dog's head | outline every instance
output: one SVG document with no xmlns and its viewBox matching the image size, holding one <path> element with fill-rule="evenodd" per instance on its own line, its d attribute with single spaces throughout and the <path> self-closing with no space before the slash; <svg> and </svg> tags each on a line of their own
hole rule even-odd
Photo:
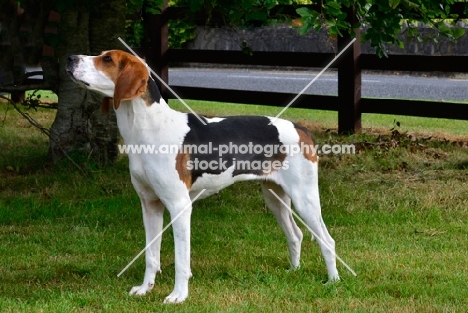
<svg viewBox="0 0 468 313">
<path fill-rule="evenodd" d="M 142 60 L 128 53 L 118 50 L 104 51 L 101 55 L 96 56 L 74 55 L 69 56 L 67 62 L 66 69 L 73 80 L 85 88 L 99 92 L 107 97 L 114 98 L 114 107 L 117 111 L 122 100 L 131 100 L 141 95 L 146 92 L 149 76 L 149 72 L 147 67 Z M 105 99 L 103 106 L 103 112 L 108 111 L 109 99 Z"/>
</svg>

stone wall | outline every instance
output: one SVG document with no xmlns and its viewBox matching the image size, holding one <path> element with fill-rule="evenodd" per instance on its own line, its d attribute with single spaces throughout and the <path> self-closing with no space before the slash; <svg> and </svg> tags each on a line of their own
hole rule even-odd
<svg viewBox="0 0 468 313">
<path fill-rule="evenodd" d="M 303 52 L 336 52 L 336 41 L 329 38 L 325 31 L 316 32 L 312 30 L 307 35 L 299 35 L 298 30 L 288 26 L 276 26 L 274 27 L 264 27 L 249 29 L 215 28 L 203 27 L 197 27 L 197 38 L 186 45 L 186 48 L 191 49 L 230 50 L 241 50 L 242 44 L 244 42 L 255 51 L 280 51 Z M 440 36 L 438 44 L 432 41 L 422 42 L 415 40 L 407 42 L 402 34 L 401 39 L 406 42 L 404 50 L 394 45 L 388 45 L 387 50 L 389 54 L 445 55 L 468 55 L 468 35 L 463 36 L 457 42 L 453 42 L 446 38 Z M 367 43 L 362 44 L 362 53 L 374 53 L 374 49 Z M 426 27 L 420 27 L 420 32 L 424 36 L 430 35 L 434 31 Z M 467 25 L 461 25 L 463 28 Z"/>
</svg>

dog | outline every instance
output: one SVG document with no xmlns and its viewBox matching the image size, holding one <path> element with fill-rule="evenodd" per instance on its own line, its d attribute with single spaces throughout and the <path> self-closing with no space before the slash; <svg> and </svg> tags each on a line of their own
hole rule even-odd
<svg viewBox="0 0 468 313">
<path fill-rule="evenodd" d="M 162 97 L 143 60 L 121 50 L 110 50 L 96 56 L 72 55 L 67 58 L 66 70 L 74 81 L 87 89 L 96 91 L 113 100 L 119 131 L 126 145 L 150 145 L 158 149 L 174 145 L 182 148 L 162 153 L 128 153 L 131 182 L 140 198 L 147 245 L 162 232 L 163 224 L 163 212 L 166 207 L 171 215 L 175 246 L 175 283 L 173 291 L 165 298 L 164 303 L 181 303 L 188 297 L 188 283 L 192 275 L 190 265 L 190 224 L 193 198 L 203 192 L 199 198 L 205 198 L 238 181 L 260 180 L 265 201 L 284 232 L 288 242 L 291 268 L 298 268 L 300 264 L 301 243 L 304 236 L 292 217 L 291 202 L 317 239 L 326 264 L 329 281 L 340 280 L 336 265 L 335 242 L 330 235 L 322 218 L 318 185 L 318 158 L 314 151 L 302 148 L 316 144 L 308 130 L 289 121 L 263 116 L 240 116 L 213 118 L 200 117 L 194 114 L 178 112 L 170 108 Z M 161 273 L 160 258 L 161 236 L 147 248 L 145 256 L 146 268 L 142 285 L 133 287 L 129 295 L 146 295 L 154 286 L 156 274 Z M 108 111 L 110 103 L 106 101 L 103 106 L 103 111 Z"/>
</svg>

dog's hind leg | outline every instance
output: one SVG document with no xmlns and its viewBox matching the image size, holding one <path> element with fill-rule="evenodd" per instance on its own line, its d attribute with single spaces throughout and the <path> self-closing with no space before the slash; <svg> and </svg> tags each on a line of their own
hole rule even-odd
<svg viewBox="0 0 468 313">
<path fill-rule="evenodd" d="M 297 269 L 300 265 L 301 243 L 303 238 L 303 234 L 295 222 L 290 209 L 291 199 L 287 196 L 282 187 L 272 182 L 262 182 L 262 191 L 267 206 L 273 214 L 286 236 L 289 248 L 291 267 L 291 269 Z M 285 207 L 275 196 L 270 190 L 270 189 L 284 201 L 290 208 Z"/>
<path fill-rule="evenodd" d="M 143 214 L 143 219 L 146 236 L 146 247 L 156 236 L 160 236 L 145 250 L 145 258 L 146 266 L 144 278 L 142 285 L 133 287 L 129 293 L 131 295 L 144 295 L 151 291 L 154 286 L 156 274 L 161 272 L 160 263 L 160 252 L 162 235 L 164 206 L 160 200 L 149 200 L 140 195 Z"/>
<path fill-rule="evenodd" d="M 287 191 L 291 198 L 295 208 L 299 215 L 311 230 L 319 245 L 326 264 L 329 280 L 333 281 L 340 280 L 336 266 L 335 241 L 330 235 L 326 227 L 321 214 L 321 210 L 318 186 L 318 181 L 313 182 L 313 177 L 311 184 L 294 184 L 286 186 L 289 190 Z"/>
</svg>

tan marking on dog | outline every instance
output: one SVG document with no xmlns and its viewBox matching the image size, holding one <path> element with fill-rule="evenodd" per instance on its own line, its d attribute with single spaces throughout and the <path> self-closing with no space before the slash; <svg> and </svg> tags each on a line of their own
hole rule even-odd
<svg viewBox="0 0 468 313">
<path fill-rule="evenodd" d="M 93 60 L 96 69 L 102 72 L 107 76 L 115 83 L 117 82 L 117 79 L 122 69 L 120 64 L 124 62 L 126 57 L 121 51 L 114 51 L 104 51 L 99 55 L 94 57 Z M 112 62 L 104 62 L 103 59 L 104 56 L 108 56 L 112 58 Z"/>
<path fill-rule="evenodd" d="M 315 142 L 309 133 L 304 130 L 305 129 L 300 128 L 296 128 L 297 133 L 298 131 L 299 139 L 299 145 L 302 151 L 305 158 L 310 161 L 315 163 L 319 161 L 318 160 L 317 152 L 315 149 Z"/>
<path fill-rule="evenodd" d="M 141 97 L 145 103 L 147 107 L 151 106 L 153 104 L 151 96 L 149 92 L 145 92 Z"/>
<path fill-rule="evenodd" d="M 186 153 L 178 153 L 176 157 L 176 171 L 178 172 L 180 180 L 187 186 L 187 189 L 190 189 L 192 185 L 192 178 L 191 171 L 187 168 L 187 164 L 190 159 L 190 154 Z"/>
</svg>

